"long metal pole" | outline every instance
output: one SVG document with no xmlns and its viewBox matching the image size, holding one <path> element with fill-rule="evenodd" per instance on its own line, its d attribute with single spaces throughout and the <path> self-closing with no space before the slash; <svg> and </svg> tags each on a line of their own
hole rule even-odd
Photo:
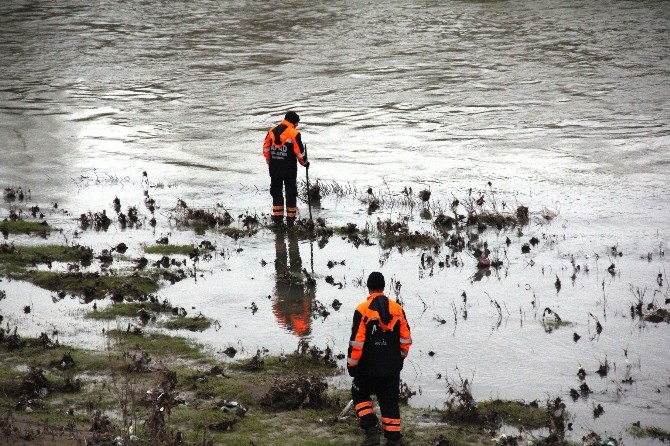
<svg viewBox="0 0 670 446">
<path fill-rule="evenodd" d="M 312 219 L 311 199 L 310 194 L 309 173 L 309 164 L 306 168 L 306 175 L 307 199 L 309 211 L 309 217 L 311 221 Z M 305 142 L 304 146 L 305 154 L 305 158 L 307 158 L 307 145 Z"/>
</svg>

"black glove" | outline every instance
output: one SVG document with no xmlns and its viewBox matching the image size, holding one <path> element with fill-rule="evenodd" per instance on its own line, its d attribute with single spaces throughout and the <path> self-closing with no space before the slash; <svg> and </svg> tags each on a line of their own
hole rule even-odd
<svg viewBox="0 0 670 446">
<path fill-rule="evenodd" d="M 349 376 L 356 378 L 354 377 L 356 377 L 358 373 L 357 367 L 347 367 Z"/>
<path fill-rule="evenodd" d="M 309 168 L 310 164 L 310 163 L 311 162 L 307 161 L 302 165 L 306 168 Z"/>
</svg>

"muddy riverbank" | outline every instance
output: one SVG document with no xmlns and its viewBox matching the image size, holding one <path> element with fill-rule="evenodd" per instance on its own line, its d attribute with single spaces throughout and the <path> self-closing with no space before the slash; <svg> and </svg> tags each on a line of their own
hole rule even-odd
<svg viewBox="0 0 670 446">
<path fill-rule="evenodd" d="M 443 417 L 447 403 L 466 378 L 475 402 L 502 400 L 536 404 L 541 411 L 557 398 L 565 405 L 565 438 L 574 442 L 592 441 L 591 433 L 630 444 L 658 444 L 658 438 L 634 435 L 636 424 L 667 431 L 665 395 L 670 391 L 666 349 L 659 341 L 667 330 L 668 286 L 665 276 L 664 242 L 651 239 L 647 249 L 634 256 L 626 244 L 596 247 L 587 255 L 588 241 L 571 239 L 560 210 L 530 205 L 500 195 L 493 184 L 443 197 L 419 187 L 356 190 L 350 185 L 322 182 L 314 223 L 301 218 L 297 227 L 277 229 L 268 226 L 268 215 L 216 204 L 207 207 L 182 199 L 178 187 L 168 187 L 141 173 L 134 182 L 92 184 L 110 198 L 89 209 L 68 210 L 24 187 L 22 200 L 16 186 L 4 197 L 1 263 L 4 297 L 0 303 L 7 335 L 14 326 L 23 337 L 38 337 L 43 333 L 77 349 L 94 347 L 98 352 L 108 351 L 110 344 L 121 345 L 118 355 L 138 340 L 110 341 L 110 335 L 177 336 L 204 346 L 207 367 L 289 355 L 301 341 L 330 351 L 336 368 L 328 372 L 329 390 L 338 389 L 339 400 L 319 416 L 325 420 L 339 408 L 348 379 L 342 371 L 352 310 L 365 295 L 362 278 L 374 268 L 385 272 L 390 283 L 387 294 L 404 302 L 416 344 L 402 377 L 408 393 L 409 431 L 423 432 L 423 413 Z M 441 418 L 435 430 L 412 434 L 419 444 L 437 444 L 440 433 L 449 436 Z M 491 429 L 480 423 L 478 429 L 487 430 L 483 445 L 502 433 L 516 437 L 518 428 Z M 353 444 L 357 431 L 349 422 L 347 435 L 336 444 Z M 25 373 L 31 361 L 12 364 L 10 373 Z M 530 432 L 530 438 L 546 438 L 551 432 L 546 428 Z M 336 209 L 349 209 L 347 219 L 330 216 Z M 80 413 L 87 422 L 96 417 L 91 410 Z M 153 364 L 172 361 L 154 358 Z M 266 386 L 274 376 L 264 376 Z M 14 399 L 6 407 L 17 407 Z"/>
<path fill-rule="evenodd" d="M 181 337 L 146 333 L 140 327 L 106 333 L 108 344 L 106 351 L 90 351 L 59 344 L 57 332 L 30 338 L 21 336 L 15 331 L 0 330 L 0 409 L 0 428 L 8 444 L 17 445 L 248 445 L 271 444 L 302 445 L 354 445 L 360 442 L 360 432 L 354 412 L 346 409 L 350 393 L 328 386 L 328 377 L 341 373 L 332 351 L 300 342 L 294 351 L 276 357 L 260 350 L 248 360 L 222 362 L 205 353 L 202 346 Z M 561 398 L 538 402 L 492 400 L 475 402 L 468 380 L 450 380 L 444 408 L 440 409 L 419 409 L 406 406 L 413 393 L 405 384 L 401 392 L 404 435 L 408 445 L 504 445 L 537 444 L 548 445 L 579 444 L 583 445 L 624 444 L 621 440 L 590 433 L 577 442 L 564 440 L 573 423 Z M 654 426 L 643 426 L 638 423 L 630 428 L 637 438 L 652 438 L 666 442 L 669 432 Z"/>
</svg>

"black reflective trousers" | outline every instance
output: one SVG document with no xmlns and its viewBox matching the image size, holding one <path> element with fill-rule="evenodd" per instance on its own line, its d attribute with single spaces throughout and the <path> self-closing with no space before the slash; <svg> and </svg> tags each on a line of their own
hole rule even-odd
<svg viewBox="0 0 670 446">
<path fill-rule="evenodd" d="M 372 408 L 371 395 L 376 395 L 380 408 L 382 419 L 382 427 L 385 437 L 389 439 L 396 439 L 401 437 L 400 428 L 400 417 L 399 402 L 400 380 L 399 375 L 381 377 L 377 376 L 364 376 L 355 376 L 352 383 L 352 396 L 354 403 L 354 407 L 359 417 L 359 423 L 361 428 L 365 430 L 369 428 L 377 426 L 378 420 Z"/>
<path fill-rule="evenodd" d="M 292 218 L 296 218 L 297 208 L 297 182 L 296 178 L 279 178 L 271 177 L 270 193 L 273 201 L 273 217 L 283 218 L 284 210 L 284 204 L 286 201 L 287 217 Z M 286 200 L 284 200 L 284 188 L 286 193 Z"/>
</svg>

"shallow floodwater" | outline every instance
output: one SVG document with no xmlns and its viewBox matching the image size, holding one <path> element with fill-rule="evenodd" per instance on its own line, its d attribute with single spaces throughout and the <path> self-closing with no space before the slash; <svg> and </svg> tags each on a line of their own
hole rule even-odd
<svg viewBox="0 0 670 446">
<path fill-rule="evenodd" d="M 63 229 L 47 241 L 87 244 L 98 251 L 124 241 L 131 257 L 141 256 L 141 246 L 167 235 L 172 243 L 215 242 L 218 255 L 197 265 L 198 276 L 161 289 L 160 296 L 196 315 L 199 311 L 220 323 L 221 328 L 186 334 L 219 352 L 232 345 L 248 357 L 264 346 L 272 353 L 294 350 L 300 337 L 346 354 L 351 313 L 366 292 L 359 282 L 376 269 L 400 284 L 400 294 L 413 330 L 414 345 L 402 377 L 416 392 L 411 404 L 440 407 L 446 396 L 445 379 L 471 378 L 475 397 L 538 399 L 560 396 L 569 402 L 576 438 L 591 430 L 624 438 L 626 444 L 655 444 L 630 438 L 626 429 L 635 421 L 670 429 L 670 326 L 632 319 L 629 310 L 643 292 L 645 303 L 667 308 L 670 189 L 670 9 L 665 1 L 609 2 L 568 1 L 502 2 L 292 2 L 284 12 L 275 3 L 194 1 L 188 2 L 38 2 L 11 0 L 0 3 L 0 186 L 31 189 L 26 202 L 3 202 L 0 217 L 6 217 L 11 207 L 41 206 L 49 222 Z M 312 165 L 309 179 L 342 186 L 348 194 L 326 196 L 312 212 L 332 225 L 375 225 L 377 219 L 409 217 L 413 229 L 431 230 L 430 221 L 420 219 L 420 199 L 414 208 L 403 205 L 403 188 L 431 189 L 430 210 L 447 210 L 453 199 L 486 192 L 487 206 L 529 206 L 532 221 L 526 227 L 479 233 L 493 251 L 506 256 L 503 268 L 482 276 L 472 255 L 462 252 L 457 266 L 421 268 L 422 250 L 384 250 L 377 245 L 356 247 L 336 236 L 324 247 L 265 231 L 237 241 L 212 231 L 202 235 L 170 225 L 170 211 L 181 198 L 190 206 L 213 209 L 219 203 L 233 214 L 269 212 L 269 181 L 260 148 L 266 131 L 288 109 L 297 109 Z M 68 298 L 53 304 L 51 294 L 27 284 L 4 280 L 0 286 L 8 295 L 0 304 L 4 317 L 27 333 L 58 329 L 61 341 L 104 347 L 100 324 L 81 319 L 90 306 Z M 157 227 L 81 231 L 75 218 L 82 212 L 112 211 L 113 197 L 151 217 L 143 204 L 145 189 L 157 201 Z M 318 283 L 313 293 L 277 282 L 277 268 L 313 268 Z M 573 403 L 567 392 L 580 384 L 575 372 L 582 365 L 594 393 Z M 368 188 L 392 199 L 370 216 L 361 200 Z M 573 324 L 547 332 L 541 321 L 546 306 Z M 331 311 L 327 317 L 307 311 L 316 300 Z M 10 236 L 9 243 L 43 243 L 31 236 Z M 541 242 L 526 255 L 520 249 L 533 235 Z M 605 378 L 594 373 L 605 359 L 613 366 Z M 606 411 L 596 419 L 591 412 L 599 403 Z M 444 246 L 435 258 L 443 261 L 451 252 Z M 22 313 L 27 301 L 34 307 L 29 316 Z M 338 312 L 330 306 L 335 298 L 343 304 Z M 300 203 L 300 217 L 308 216 L 307 205 Z M 325 282 L 329 274 L 342 288 Z M 345 263 L 328 268 L 328 260 Z"/>
</svg>

